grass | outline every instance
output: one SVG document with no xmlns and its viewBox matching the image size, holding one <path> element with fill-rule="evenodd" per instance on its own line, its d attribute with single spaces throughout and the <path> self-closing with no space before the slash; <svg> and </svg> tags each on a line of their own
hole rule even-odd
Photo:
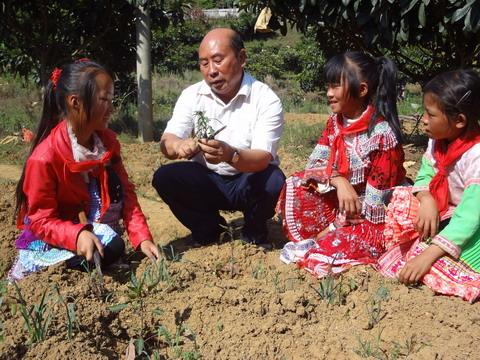
<svg viewBox="0 0 480 360">
<path fill-rule="evenodd" d="M 387 300 L 390 296 L 389 290 L 385 287 L 382 284 L 377 290 L 375 294 L 367 301 L 366 305 L 368 320 L 367 326 L 365 327 L 366 331 L 371 329 L 383 319 L 386 314 L 382 307 L 382 303 Z"/>
<path fill-rule="evenodd" d="M 286 153 L 305 162 L 315 146 L 318 139 L 321 134 L 324 127 L 324 123 L 319 123 L 307 124 L 301 121 L 288 121 L 285 125 L 284 132 L 281 141 L 281 145 Z"/>
<path fill-rule="evenodd" d="M 50 297 L 48 293 L 48 289 L 45 289 L 38 304 L 29 305 L 24 298 L 20 288 L 16 282 L 13 282 L 16 294 L 16 300 L 18 304 L 20 313 L 24 321 L 24 326 L 28 333 L 30 345 L 31 344 L 40 342 L 46 339 L 52 319 L 52 311 L 49 305 Z"/>
<path fill-rule="evenodd" d="M 347 296 L 358 287 L 355 281 L 351 280 L 345 284 L 343 274 L 336 278 L 333 274 L 329 274 L 321 279 L 320 278 L 318 287 L 310 286 L 314 290 L 321 300 L 329 305 L 345 305 L 346 303 Z"/>
<path fill-rule="evenodd" d="M 402 342 L 393 341 L 392 343 L 387 343 L 381 339 L 383 330 L 382 328 L 375 337 L 368 339 L 357 338 L 358 346 L 352 350 L 362 358 L 385 360 L 408 359 L 417 353 L 426 346 L 430 345 L 417 339 L 416 334 L 412 334 Z"/>
<path fill-rule="evenodd" d="M 59 287 L 55 284 L 54 289 L 57 295 L 57 302 L 63 306 L 64 306 L 66 312 L 67 328 L 67 337 L 70 341 L 74 336 L 74 332 L 80 332 L 80 325 L 76 315 L 76 308 L 74 302 L 68 302 L 66 298 L 61 295 Z"/>
</svg>

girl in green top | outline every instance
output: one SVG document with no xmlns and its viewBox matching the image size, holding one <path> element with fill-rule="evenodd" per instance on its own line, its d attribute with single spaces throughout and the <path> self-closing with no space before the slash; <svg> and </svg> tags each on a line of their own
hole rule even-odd
<svg viewBox="0 0 480 360">
<path fill-rule="evenodd" d="M 471 302 L 475 301 L 480 295 L 480 89 L 480 77 L 474 70 L 457 70 L 441 74 L 433 79 L 425 86 L 423 99 L 425 111 L 422 121 L 425 126 L 425 132 L 430 139 L 427 150 L 422 159 L 422 164 L 413 188 L 400 187 L 395 190 L 387 211 L 386 229 L 389 251 L 379 259 L 378 268 L 385 276 L 396 277 L 404 284 L 411 284 L 421 281 L 439 293 L 459 296 Z"/>
</svg>

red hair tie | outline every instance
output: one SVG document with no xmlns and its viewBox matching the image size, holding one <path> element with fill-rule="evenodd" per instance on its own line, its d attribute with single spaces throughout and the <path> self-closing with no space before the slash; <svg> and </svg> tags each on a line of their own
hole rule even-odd
<svg viewBox="0 0 480 360">
<path fill-rule="evenodd" d="M 81 58 L 77 60 L 74 62 L 76 63 L 88 62 L 92 61 L 88 58 Z"/>
<path fill-rule="evenodd" d="M 60 78 L 62 71 L 62 69 L 56 67 L 52 72 L 50 79 L 51 79 L 53 85 L 53 89 L 55 89 L 57 85 L 58 79 Z"/>
</svg>

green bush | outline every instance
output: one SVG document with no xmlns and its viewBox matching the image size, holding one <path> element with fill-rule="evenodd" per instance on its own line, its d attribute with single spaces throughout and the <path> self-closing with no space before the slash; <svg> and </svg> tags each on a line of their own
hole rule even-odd
<svg viewBox="0 0 480 360">
<path fill-rule="evenodd" d="M 201 21 L 190 21 L 175 26 L 173 25 L 168 26 L 164 31 L 160 30 L 152 32 L 152 62 L 156 71 L 160 73 L 182 73 L 187 70 L 198 69 L 198 47 L 204 35 L 209 29 L 209 24 Z"/>
</svg>

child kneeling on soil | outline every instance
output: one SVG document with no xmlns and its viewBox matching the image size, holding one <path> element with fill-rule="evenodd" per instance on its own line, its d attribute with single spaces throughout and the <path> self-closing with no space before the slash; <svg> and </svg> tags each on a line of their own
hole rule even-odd
<svg viewBox="0 0 480 360">
<path fill-rule="evenodd" d="M 348 52 L 329 59 L 325 69 L 326 80 L 328 84 L 327 97 L 333 114 L 328 120 L 324 131 L 308 160 L 306 169 L 288 178 L 277 206 L 277 212 L 282 216 L 284 230 L 291 242 L 287 243 L 281 253 L 281 258 L 285 263 L 295 262 L 318 277 L 342 271 L 356 264 L 373 264 L 385 250 L 383 236 L 385 213 L 384 200 L 390 193 L 392 187 L 400 185 L 405 181 L 404 156 L 401 131 L 396 106 L 396 68 L 392 61 L 384 57 L 375 59 L 361 52 Z"/>
<path fill-rule="evenodd" d="M 390 277 L 397 277 L 403 284 L 414 284 L 421 281 L 438 293 L 459 296 L 473 303 L 480 295 L 480 110 L 480 77 L 474 70 L 456 70 L 439 75 L 425 85 L 423 98 L 425 113 L 422 120 L 425 127 L 425 131 L 430 140 L 413 188 L 395 188 L 387 213 L 386 236 L 389 242 L 390 248 L 379 260 L 378 266 L 381 273 Z"/>
<path fill-rule="evenodd" d="M 125 245 L 121 237 L 122 229 L 119 222 L 122 219 L 134 248 L 140 248 L 143 253 L 152 259 L 160 257 L 158 250 L 152 241 L 152 237 L 121 159 L 119 143 L 114 132 L 106 128 L 112 112 L 113 80 L 109 72 L 98 64 L 86 58 L 55 69 L 45 90 L 42 115 L 31 150 L 16 190 L 17 203 L 16 208 L 18 226 L 23 229 L 16 242 L 19 254 L 9 274 L 10 280 L 17 280 L 44 267 L 66 260 L 71 267 L 78 267 L 84 259 L 91 262 L 96 250 L 101 255 L 103 265 L 111 264 L 123 254 Z"/>
</svg>

